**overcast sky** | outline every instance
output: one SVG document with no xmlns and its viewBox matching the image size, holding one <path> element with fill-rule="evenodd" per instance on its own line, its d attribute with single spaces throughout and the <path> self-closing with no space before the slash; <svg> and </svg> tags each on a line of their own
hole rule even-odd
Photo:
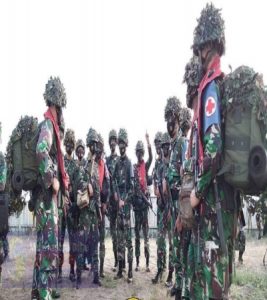
<svg viewBox="0 0 267 300">
<path fill-rule="evenodd" d="M 34 0 L 0 0 L 0 35 L 1 39 L 0 56 L 0 117 L 3 129 L 3 143 L 0 150 L 5 150 L 9 135 L 21 116 L 26 114 L 36 116 L 40 121 L 46 109 L 43 97 L 44 88 L 49 76 L 60 76 L 67 93 L 67 107 L 64 113 L 67 128 L 74 128 L 77 138 L 85 138 L 90 125 L 103 135 L 108 153 L 107 140 L 109 130 L 113 128 L 117 130 L 122 126 L 128 130 L 129 140 L 129 155 L 135 162 L 134 148 L 138 139 L 145 141 L 145 132 L 148 131 L 152 142 L 156 131 L 167 129 L 164 120 L 164 109 L 167 97 L 177 95 L 184 104 L 186 87 L 182 82 L 185 66 L 192 54 L 191 48 L 196 21 L 207 1 L 197 0 L 160 0 L 105 0 L 85 1 L 49 0 L 42 1 Z M 264 75 L 267 83 L 267 28 L 266 1 L 239 1 L 213 1 L 217 8 L 221 7 L 226 29 L 226 54 L 222 59 L 223 72 L 229 72 L 228 64 L 235 68 L 242 64 L 248 65 Z"/>
</svg>

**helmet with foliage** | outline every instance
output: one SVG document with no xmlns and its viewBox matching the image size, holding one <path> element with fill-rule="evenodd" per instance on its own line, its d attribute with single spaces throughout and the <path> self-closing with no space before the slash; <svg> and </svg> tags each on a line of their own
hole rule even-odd
<svg viewBox="0 0 267 300">
<path fill-rule="evenodd" d="M 86 145 L 89 146 L 92 142 L 96 142 L 97 144 L 98 140 L 98 135 L 96 131 L 96 130 L 91 127 L 90 128 L 87 135 L 86 141 Z"/>
<path fill-rule="evenodd" d="M 163 133 L 158 131 L 155 136 L 154 141 L 155 146 L 157 143 L 161 143 L 162 137 L 163 134 L 161 134 Z"/>
<path fill-rule="evenodd" d="M 196 96 L 198 92 L 198 88 L 201 80 L 199 58 L 195 56 L 193 56 L 187 64 L 185 68 L 185 72 L 183 82 L 187 83 L 187 92 L 186 99 L 187 107 L 192 109 L 193 101 L 194 97 Z"/>
<path fill-rule="evenodd" d="M 189 109 L 185 107 L 181 109 L 179 118 L 180 122 L 180 127 L 183 133 L 185 133 L 185 131 L 190 129 L 191 125 L 191 113 L 190 109 Z"/>
<path fill-rule="evenodd" d="M 206 5 L 206 6 L 201 12 L 200 18 L 198 19 L 198 23 L 194 31 L 194 35 L 193 46 L 192 46 L 194 54 L 198 56 L 200 51 L 207 45 L 210 44 L 216 48 L 220 56 L 225 53 L 225 40 L 224 25 L 224 21 L 221 16 L 220 9 L 216 9 L 212 3 Z"/>
<path fill-rule="evenodd" d="M 137 151 L 141 151 L 145 152 L 144 145 L 142 141 L 140 140 L 139 140 L 136 145 L 135 149 L 136 153 Z"/>
<path fill-rule="evenodd" d="M 164 132 L 166 133 L 163 133 L 161 143 L 161 145 L 168 144 L 172 143 L 171 142 L 171 140 L 168 132 Z"/>
<path fill-rule="evenodd" d="M 128 146 L 128 135 L 126 130 L 127 129 L 121 128 L 119 130 L 118 137 L 119 144 L 121 140 L 123 142 Z"/>
<path fill-rule="evenodd" d="M 50 78 L 47 83 L 45 89 L 44 98 L 47 106 L 49 106 L 54 105 L 62 108 L 66 107 L 66 96 L 65 89 L 62 83 L 61 82 L 59 77 L 50 77 Z"/>
<path fill-rule="evenodd" d="M 117 134 L 116 130 L 112 129 L 109 133 L 109 143 L 111 139 L 114 138 L 117 142 Z"/>
<path fill-rule="evenodd" d="M 67 129 L 64 140 L 64 146 L 66 146 L 68 144 L 72 144 L 73 146 L 74 149 L 75 147 L 75 142 L 76 144 L 75 138 L 75 134 L 73 130 L 71 129 Z"/>
<path fill-rule="evenodd" d="M 179 113 L 181 109 L 181 104 L 180 100 L 176 97 L 175 96 L 168 99 L 167 98 L 167 103 L 165 107 L 165 111 L 164 115 L 166 123 L 169 119 L 169 118 L 175 116 L 178 121 L 179 121 Z"/>
</svg>

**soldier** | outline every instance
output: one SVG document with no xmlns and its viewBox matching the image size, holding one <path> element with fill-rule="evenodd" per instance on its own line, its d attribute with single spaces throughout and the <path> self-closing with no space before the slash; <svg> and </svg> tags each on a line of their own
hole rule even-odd
<svg viewBox="0 0 267 300">
<path fill-rule="evenodd" d="M 96 161 L 98 165 L 99 177 L 100 190 L 101 208 L 102 219 L 99 225 L 100 248 L 99 250 L 100 258 L 100 277 L 104 278 L 105 277 L 104 273 L 104 269 L 105 247 L 105 217 L 107 208 L 107 204 L 109 200 L 110 186 L 110 182 L 109 173 L 105 162 L 103 158 L 104 152 L 104 142 L 102 137 L 99 133 L 98 136 L 98 141 L 97 146 Z"/>
<path fill-rule="evenodd" d="M 147 147 L 149 156 L 147 162 L 144 162 L 144 146 L 142 141 L 138 141 L 135 149 L 138 162 L 134 165 L 135 173 L 135 178 L 138 182 L 138 187 L 140 185 L 141 193 L 135 193 L 134 198 L 133 204 L 135 219 L 135 249 L 136 263 L 136 267 L 135 271 L 139 271 L 140 245 L 140 231 L 142 227 L 144 239 L 144 250 L 146 261 L 146 271 L 150 273 L 149 264 L 149 258 L 150 254 L 149 247 L 149 233 L 148 214 L 149 208 L 142 197 L 142 193 L 147 197 L 149 196 L 147 178 L 148 180 L 148 172 L 152 162 L 153 157 L 150 143 L 148 134 L 146 134 Z"/>
<path fill-rule="evenodd" d="M 114 198 L 114 193 L 113 186 L 111 183 L 110 188 L 110 196 L 108 205 L 108 209 L 110 224 L 110 232 L 112 239 L 114 258 L 114 266 L 113 271 L 115 272 L 117 269 L 118 262 L 117 251 L 117 227 L 116 229 L 117 218 L 118 208 L 117 203 Z M 110 156 L 106 157 L 106 162 L 109 172 L 110 177 L 110 181 L 112 181 L 114 169 L 115 169 L 116 162 L 118 161 L 118 156 L 116 152 L 117 140 L 117 134 L 115 130 L 111 130 L 109 134 L 109 144 L 111 152 Z"/>
<path fill-rule="evenodd" d="M 65 148 L 66 152 L 64 159 L 65 168 L 69 176 L 70 182 L 69 189 L 70 201 L 70 205 L 66 218 L 64 213 L 62 216 L 62 221 L 60 231 L 60 248 L 59 257 L 61 260 L 59 272 L 59 276 L 61 277 L 62 271 L 62 266 L 64 259 L 63 247 L 65 234 L 66 222 L 67 220 L 67 227 L 69 238 L 69 257 L 70 271 L 69 278 L 71 281 L 75 281 L 75 273 L 74 269 L 75 261 L 75 247 L 76 243 L 75 239 L 77 235 L 77 214 L 78 210 L 76 202 L 76 195 L 77 189 L 75 189 L 75 173 L 77 172 L 77 168 L 76 163 L 73 157 L 73 152 L 75 148 L 75 135 L 73 130 L 67 129 L 65 136 L 64 143 Z"/>
<path fill-rule="evenodd" d="M 77 194 L 80 176 L 81 173 L 85 172 L 85 168 L 87 164 L 87 160 L 84 158 L 85 154 L 85 145 L 82 139 L 78 139 L 76 145 L 75 153 L 78 159 L 76 161 L 77 168 L 75 173 L 74 176 L 74 195 L 76 199 L 76 203 L 77 201 Z M 91 257 L 88 252 L 84 252 L 84 263 L 83 270 L 89 271 L 89 267 L 86 264 L 86 259 L 88 262 L 88 264 L 91 264 Z M 75 217 L 74 221 L 78 223 L 75 224 L 78 225 L 79 217 L 79 208 L 74 206 L 74 217 Z M 77 237 L 78 235 L 78 228 L 76 228 L 76 232 L 75 237 L 76 235 L 75 241 L 76 249 L 78 249 L 78 246 L 79 242 Z M 78 255 L 77 250 L 75 255 Z"/>
<path fill-rule="evenodd" d="M 171 206 L 171 217 L 173 236 L 173 262 L 175 270 L 175 283 L 172 289 L 171 294 L 176 296 L 177 299 L 180 299 L 182 290 L 182 284 L 183 280 L 182 275 L 182 265 L 180 253 L 180 237 L 178 233 L 175 229 L 175 224 L 178 214 L 179 202 L 178 204 L 179 195 L 179 191 L 181 183 L 180 173 L 180 169 L 182 165 L 184 156 L 183 154 L 184 144 L 184 139 L 179 136 L 180 125 L 179 124 L 179 117 L 181 109 L 181 103 L 176 97 L 172 97 L 167 100 L 167 104 L 165 108 L 165 120 L 167 123 L 167 129 L 171 139 L 171 148 L 170 159 L 165 179 L 163 182 L 164 186 L 168 187 L 168 191 L 166 191 L 169 195 Z"/>
<path fill-rule="evenodd" d="M 52 283 L 55 278 L 55 273 L 57 268 L 58 252 L 58 224 L 57 197 L 60 190 L 66 197 L 63 199 L 67 199 L 68 195 L 67 191 L 69 182 L 64 166 L 63 154 L 61 153 L 60 127 L 62 119 L 62 110 L 66 105 L 66 96 L 64 87 L 58 77 L 53 78 L 51 77 L 46 85 L 44 96 L 48 110 L 44 115 L 45 119 L 42 124 L 36 149 L 37 160 L 42 181 L 42 189 L 38 196 L 35 207 L 37 238 L 37 255 L 35 263 L 39 268 L 39 275 L 38 284 L 39 296 L 36 290 L 32 290 L 32 299 L 50 299 L 58 295 L 52 294 Z"/>
<path fill-rule="evenodd" d="M 191 295 L 193 299 L 224 299 L 228 297 L 228 290 L 230 285 L 233 259 L 233 244 L 236 226 L 234 219 L 236 200 L 234 189 L 225 182 L 222 176 L 217 176 L 219 170 L 223 141 L 221 118 L 222 118 L 220 93 L 219 92 L 219 83 L 223 75 L 220 69 L 220 57 L 224 54 L 225 48 L 224 23 L 221 17 L 220 11 L 211 4 L 207 5 L 202 11 L 194 32 L 193 52 L 199 57 L 201 69 L 203 76 L 198 89 L 198 108 L 194 113 L 194 122 L 190 144 L 194 137 L 197 146 L 194 158 L 196 162 L 195 175 L 197 179 L 195 187 L 191 194 L 191 204 L 196 213 L 195 221 L 197 225 L 193 227 L 190 245 L 193 251 L 189 257 L 195 261 L 194 271 L 191 280 Z M 188 149 L 191 154 L 192 149 Z"/>
<path fill-rule="evenodd" d="M 101 282 L 99 278 L 99 268 L 98 251 L 99 235 L 98 224 L 102 217 L 100 210 L 101 207 L 100 198 L 99 177 L 98 166 L 95 160 L 98 138 L 96 131 L 92 128 L 90 128 L 87 135 L 86 143 L 90 151 L 86 165 L 83 169 L 80 169 L 80 180 L 78 188 L 81 192 L 88 190 L 89 196 L 89 204 L 83 207 L 80 207 L 79 226 L 79 252 L 76 259 L 77 267 L 77 271 L 76 288 L 79 289 L 81 282 L 82 271 L 84 264 L 84 253 L 89 253 L 92 258 L 92 270 L 94 274 L 93 283 L 100 286 Z"/>
<path fill-rule="evenodd" d="M 131 229 L 131 210 L 133 187 L 133 181 L 134 177 L 132 164 L 126 154 L 126 149 L 128 145 L 128 137 L 127 133 L 125 129 L 120 129 L 119 131 L 118 138 L 120 154 L 119 160 L 117 161 L 113 175 L 113 187 L 115 199 L 117 201 L 118 209 L 117 231 L 118 243 L 118 255 L 119 269 L 115 279 L 122 278 L 123 263 L 125 248 L 125 242 L 128 251 L 128 255 L 127 260 L 129 265 L 128 272 L 128 283 L 132 282 L 132 274 L 133 252 Z"/>
<path fill-rule="evenodd" d="M 257 212 L 256 215 L 256 222 L 258 233 L 258 240 L 261 239 L 261 233 L 262 229 L 261 222 L 261 216 L 260 212 Z"/>
<path fill-rule="evenodd" d="M 162 135 L 161 142 L 161 151 L 163 154 L 162 160 L 158 168 L 156 180 L 157 180 L 155 193 L 158 199 L 158 225 L 157 248 L 157 266 L 158 270 L 156 276 L 152 279 L 152 283 L 154 284 L 158 283 L 158 280 L 161 279 L 164 268 L 164 264 L 166 264 L 166 234 L 168 234 L 169 248 L 169 261 L 168 270 L 169 268 L 168 276 L 166 282 L 166 286 L 172 286 L 172 277 L 174 269 L 173 264 L 173 234 L 171 225 L 170 206 L 170 202 L 169 198 L 170 196 L 167 191 L 163 192 L 162 182 L 166 175 L 168 167 L 170 155 L 170 146 L 171 142 L 169 134 L 167 132 Z"/>
</svg>

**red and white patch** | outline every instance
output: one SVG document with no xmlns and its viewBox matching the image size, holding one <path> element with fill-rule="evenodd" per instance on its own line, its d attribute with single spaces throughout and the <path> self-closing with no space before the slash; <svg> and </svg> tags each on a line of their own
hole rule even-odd
<svg viewBox="0 0 267 300">
<path fill-rule="evenodd" d="M 215 113 L 216 109 L 216 104 L 217 106 L 215 99 L 213 97 L 209 97 L 206 102 L 205 107 L 205 112 L 207 117 L 209 117 L 213 115 Z"/>
</svg>

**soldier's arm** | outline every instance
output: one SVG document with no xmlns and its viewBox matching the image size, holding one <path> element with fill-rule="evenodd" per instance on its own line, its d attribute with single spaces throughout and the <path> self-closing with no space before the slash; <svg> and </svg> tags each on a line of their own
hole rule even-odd
<svg viewBox="0 0 267 300">
<path fill-rule="evenodd" d="M 105 166 L 105 172 L 104 177 L 102 190 L 101 195 L 101 203 L 108 203 L 110 194 L 110 181 L 109 172 L 107 167 L 105 163 L 104 168 Z"/>
<path fill-rule="evenodd" d="M 198 196 L 204 197 L 211 182 L 218 172 L 219 164 L 222 152 L 222 142 L 221 123 L 220 118 L 219 95 L 218 86 L 214 83 L 208 87 L 206 95 L 204 99 L 203 106 L 203 148 L 204 152 L 203 167 L 203 171 L 198 181 L 197 188 Z"/>
<path fill-rule="evenodd" d="M 148 173 L 150 167 L 153 159 L 152 149 L 150 144 L 149 142 L 147 149 L 148 147 L 148 159 L 145 166 L 146 166 L 146 173 Z"/>
<path fill-rule="evenodd" d="M 37 162 L 39 167 L 39 171 L 43 180 L 44 186 L 48 189 L 52 184 L 54 176 L 56 175 L 54 165 L 49 153 L 51 149 L 53 141 L 53 126 L 50 120 L 45 120 L 42 125 L 41 128 L 39 138 L 37 143 L 36 150 Z"/>
</svg>

